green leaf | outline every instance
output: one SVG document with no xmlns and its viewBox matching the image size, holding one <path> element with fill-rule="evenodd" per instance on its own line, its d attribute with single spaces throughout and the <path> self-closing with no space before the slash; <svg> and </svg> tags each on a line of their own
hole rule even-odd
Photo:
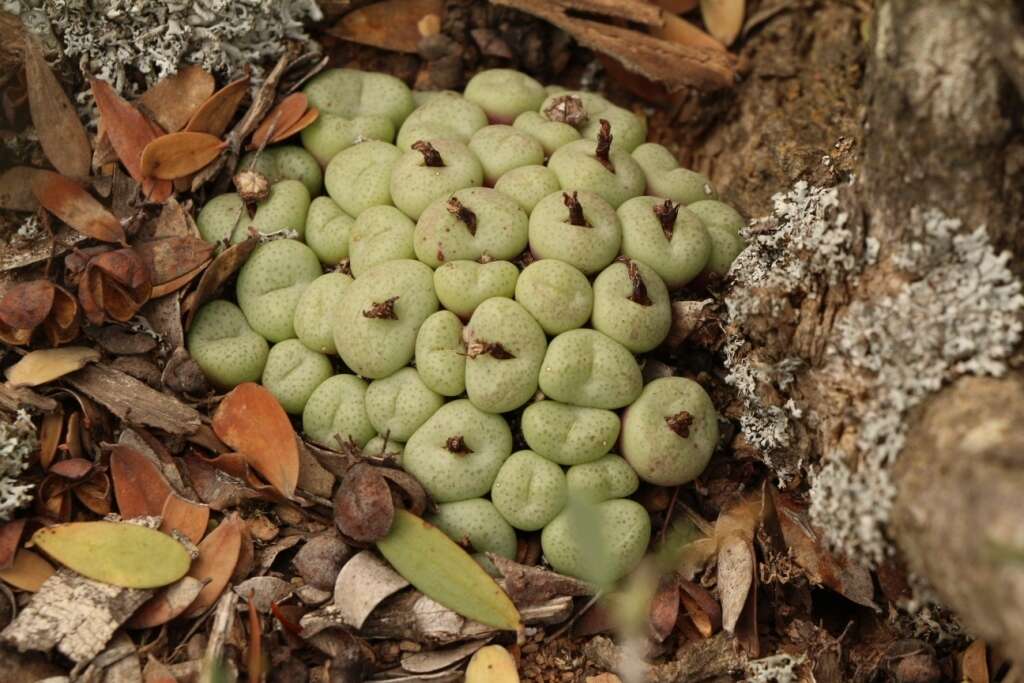
<svg viewBox="0 0 1024 683">
<path fill-rule="evenodd" d="M 97 521 L 63 524 L 41 529 L 34 534 L 31 542 L 56 561 L 90 579 L 128 588 L 156 588 L 175 582 L 187 573 L 191 564 L 191 559 L 183 546 L 171 537 L 158 531 L 134 524 L 114 522 Z"/>
<path fill-rule="evenodd" d="M 398 573 L 424 594 L 444 606 L 465 617 L 498 629 L 517 631 L 522 628 L 520 615 L 507 595 L 473 558 L 439 529 L 404 510 L 396 510 L 393 524 L 387 536 L 377 542 L 377 547 Z"/>
</svg>

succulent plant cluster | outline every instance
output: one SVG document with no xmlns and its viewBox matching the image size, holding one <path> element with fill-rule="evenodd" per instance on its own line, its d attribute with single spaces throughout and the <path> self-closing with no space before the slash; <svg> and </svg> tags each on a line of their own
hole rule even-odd
<svg viewBox="0 0 1024 683">
<path fill-rule="evenodd" d="M 198 311 L 189 333 L 189 350 L 211 381 L 222 388 L 260 380 L 301 423 L 308 439 L 328 447 L 355 447 L 376 455 L 388 453 L 420 481 L 438 505 L 432 520 L 448 534 L 478 550 L 514 557 L 518 530 L 541 531 L 542 551 L 555 570 L 590 579 L 614 580 L 636 565 L 648 545 L 651 524 L 645 508 L 628 498 L 643 481 L 670 486 L 689 482 L 703 471 L 718 440 L 717 414 L 706 392 L 694 381 L 673 376 L 644 383 L 637 356 L 661 346 L 671 328 L 671 294 L 698 277 L 724 273 L 743 246 L 738 212 L 720 201 L 705 176 L 680 167 L 670 151 L 646 140 L 644 120 L 594 93 L 548 89 L 524 74 L 502 69 L 481 72 L 463 92 L 415 93 L 388 75 L 339 69 L 322 72 L 304 87 L 321 117 L 301 133 L 302 146 L 278 146 L 243 159 L 241 169 L 259 172 L 270 184 L 264 197 L 224 194 L 207 203 L 196 221 L 205 240 L 237 243 L 252 232 L 292 231 L 296 238 L 272 239 L 258 246 L 238 274 L 235 302 L 214 300 Z M 528 450 L 516 450 L 509 416 L 516 417 Z"/>
</svg>

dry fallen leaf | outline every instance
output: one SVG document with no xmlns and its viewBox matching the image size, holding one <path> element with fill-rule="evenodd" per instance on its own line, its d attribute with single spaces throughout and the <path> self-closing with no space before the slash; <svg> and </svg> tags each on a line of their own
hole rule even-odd
<svg viewBox="0 0 1024 683">
<path fill-rule="evenodd" d="M 199 308 L 217 293 L 220 289 L 242 266 L 259 243 L 256 238 L 250 237 L 245 240 L 229 247 L 216 256 L 209 266 L 204 272 L 196 288 L 186 299 L 183 309 L 188 311 L 186 322 L 186 330 L 190 325 L 192 319 Z"/>
<path fill-rule="evenodd" d="M 29 344 L 36 329 L 41 326 L 50 344 L 56 346 L 71 341 L 78 335 L 79 327 L 78 304 L 68 292 L 47 280 L 40 279 L 17 284 L 9 289 L 0 300 L 0 340 L 13 345 Z"/>
<path fill-rule="evenodd" d="M 154 202 L 164 202 L 174 190 L 170 181 L 148 178 L 142 173 L 141 162 L 142 152 L 148 144 L 162 133 L 158 128 L 129 103 L 119 96 L 108 83 L 99 79 L 90 79 L 90 87 L 100 113 L 101 119 L 110 142 L 118 157 L 134 180 L 141 185 L 144 195 Z"/>
<path fill-rule="evenodd" d="M 161 515 L 168 497 L 172 494 L 172 489 L 156 464 L 137 450 L 125 445 L 117 445 L 110 454 L 110 471 L 119 512 L 124 519 L 141 516 L 157 516 Z"/>
<path fill-rule="evenodd" d="M 987 647 L 984 640 L 976 640 L 962 653 L 961 660 L 962 682 L 967 683 L 989 683 L 990 676 L 987 659 Z"/>
<path fill-rule="evenodd" d="M 742 28 L 745 12 L 746 0 L 700 0 L 701 15 L 710 34 L 720 42 L 727 46 L 732 44 L 738 36 Z"/>
<path fill-rule="evenodd" d="M 708 638 L 721 628 L 722 622 L 721 607 L 708 592 L 700 584 L 680 578 L 680 591 L 679 595 L 681 603 L 696 628 L 704 638 Z"/>
<path fill-rule="evenodd" d="M 274 144 L 295 135 L 316 121 L 319 115 L 319 111 L 316 107 L 311 107 L 304 112 L 301 117 L 287 128 L 274 133 L 267 144 Z"/>
<path fill-rule="evenodd" d="M 349 470 L 339 486 L 334 499 L 334 514 L 335 524 L 344 535 L 361 542 L 373 542 L 385 536 L 390 528 L 394 515 L 394 507 L 390 487 L 377 468 L 368 464 L 361 463 L 354 466 Z"/>
<path fill-rule="evenodd" d="M 204 167 L 217 156 L 227 143 L 212 135 L 206 133 L 183 131 L 158 137 L 146 145 L 141 156 L 141 171 L 145 176 L 166 180 L 171 180 L 188 176 Z"/>
<path fill-rule="evenodd" d="M 23 517 L 18 519 L 13 520 L 0 524 L 0 569 L 5 569 L 11 566 L 15 556 L 20 546 L 21 538 L 28 518 Z"/>
<path fill-rule="evenodd" d="M 138 252 L 130 248 L 101 253 L 93 258 L 86 265 L 79 287 L 79 300 L 87 319 L 95 325 L 99 325 L 107 318 L 122 322 L 129 321 L 150 298 L 152 289 L 149 271 Z"/>
<path fill-rule="evenodd" d="M 136 629 L 149 628 L 162 625 L 182 614 L 198 597 L 205 584 L 201 581 L 191 576 L 184 576 L 176 582 L 162 588 L 158 591 L 134 613 L 126 624 L 127 628 Z"/>
<path fill-rule="evenodd" d="M 193 617 L 202 613 L 216 602 L 227 585 L 238 562 L 242 539 L 241 522 L 236 513 L 221 522 L 198 546 L 199 556 L 193 563 L 188 575 L 201 581 L 209 581 L 192 604 L 182 613 L 187 617 Z"/>
<path fill-rule="evenodd" d="M 87 178 L 90 174 L 92 152 L 86 131 L 79 118 L 77 111 L 45 60 L 34 37 L 29 37 L 25 42 L 25 73 L 30 112 L 40 145 L 49 161 L 58 172 L 64 175 L 77 178 Z"/>
<path fill-rule="evenodd" d="M 212 425 L 217 436 L 244 456 L 249 465 L 263 476 L 282 495 L 290 497 L 294 494 L 298 479 L 299 459 L 296 436 L 289 419 L 277 400 L 266 388 L 254 383 L 243 383 L 231 391 L 221 402 L 213 416 Z"/>
<path fill-rule="evenodd" d="M 89 363 L 100 360 L 100 353 L 95 349 L 86 347 L 72 346 L 58 349 L 46 349 L 29 352 L 5 372 L 8 382 L 12 386 L 39 386 L 82 368 Z"/>
<path fill-rule="evenodd" d="M 185 127 L 186 131 L 206 133 L 219 137 L 224 133 L 238 109 L 242 101 L 248 92 L 250 80 L 248 76 L 229 83 L 214 93 L 201 105 L 192 116 Z"/>
<path fill-rule="evenodd" d="M 3 171 L 0 175 L 0 209 L 28 212 L 36 210 L 39 205 L 32 190 L 32 182 L 36 174 L 44 172 L 40 169 L 24 166 L 14 166 Z"/>
<path fill-rule="evenodd" d="M 338 575 L 334 587 L 334 607 L 343 622 L 356 629 L 361 628 L 370 614 L 383 600 L 409 585 L 407 580 L 384 563 L 371 551 L 362 551 L 345 563 Z"/>
<path fill-rule="evenodd" d="M 257 149 L 279 139 L 280 135 L 297 124 L 303 117 L 309 107 L 307 98 L 304 93 L 298 92 L 287 96 L 268 112 L 252 135 L 248 150 Z"/>
<path fill-rule="evenodd" d="M 697 8 L 699 4 L 699 0 L 649 0 L 660 7 L 667 12 L 675 14 L 683 14 L 691 11 Z"/>
<path fill-rule="evenodd" d="M 658 642 L 663 642 L 674 630 L 679 617 L 680 597 L 680 592 L 678 580 L 675 573 L 662 578 L 656 591 L 652 597 L 648 617 L 648 622 L 651 633 Z"/>
<path fill-rule="evenodd" d="M 13 563 L 9 568 L 0 570 L 0 579 L 19 589 L 31 592 L 37 592 L 42 585 L 55 571 L 54 567 L 46 560 L 39 555 L 29 550 L 20 549 L 17 553 Z"/>
<path fill-rule="evenodd" d="M 213 245 L 197 237 L 189 236 L 177 236 L 138 243 L 135 248 L 148 268 L 154 289 L 153 298 L 177 289 L 198 275 L 198 270 L 207 264 L 212 259 Z M 173 289 L 166 289 L 172 283 L 178 285 Z M 189 277 L 184 282 L 180 281 L 185 275 Z M 161 294 L 156 293 L 160 287 Z"/>
<path fill-rule="evenodd" d="M 163 533 L 135 524 L 119 522 L 96 521 L 65 524 L 42 528 L 33 535 L 31 543 L 40 548 L 53 559 L 88 578 L 126 588 L 157 588 L 177 581 L 188 571 L 191 559 L 182 545 Z"/>
<path fill-rule="evenodd" d="M 419 22 L 427 15 L 441 15 L 444 9 L 442 0 L 383 0 L 358 9 L 345 14 L 337 24 L 328 31 L 331 35 L 353 42 L 399 52 L 416 53 L 421 36 Z"/>
<path fill-rule="evenodd" d="M 682 45 L 694 47 L 706 47 L 725 51 L 725 46 L 718 40 L 690 22 L 674 14 L 665 14 L 663 26 L 657 27 L 651 27 L 650 32 L 653 36 Z"/>
<path fill-rule="evenodd" d="M 755 562 L 751 543 L 739 533 L 733 533 L 720 540 L 718 554 L 718 585 L 721 598 L 723 628 L 731 634 L 734 630 L 749 596 L 754 579 Z"/>
<path fill-rule="evenodd" d="M 488 645 L 477 651 L 470 660 L 466 670 L 465 683 L 520 683 L 515 658 L 503 647 L 499 645 Z"/>
<path fill-rule="evenodd" d="M 32 177 L 32 192 L 40 204 L 62 221 L 84 235 L 103 241 L 125 244 L 126 240 L 120 221 L 83 188 L 75 182 L 57 173 L 48 171 L 39 171 Z"/>
<path fill-rule="evenodd" d="M 209 506 L 191 501 L 183 498 L 173 491 L 168 495 L 161 512 L 161 523 L 160 530 L 169 533 L 176 531 L 184 535 L 194 543 L 198 544 L 205 534 L 209 521 Z"/>
<path fill-rule="evenodd" d="M 446 669 L 470 656 L 486 644 L 490 639 L 474 640 L 444 648 L 434 649 L 410 653 L 403 656 L 401 662 L 402 669 L 407 672 L 415 674 L 427 674 Z"/>
<path fill-rule="evenodd" d="M 138 103 L 151 114 L 158 125 L 170 134 L 182 129 L 202 103 L 206 101 L 214 92 L 215 82 L 213 76 L 198 65 L 188 65 L 175 73 L 162 79 L 151 87 L 139 98 Z"/>
</svg>

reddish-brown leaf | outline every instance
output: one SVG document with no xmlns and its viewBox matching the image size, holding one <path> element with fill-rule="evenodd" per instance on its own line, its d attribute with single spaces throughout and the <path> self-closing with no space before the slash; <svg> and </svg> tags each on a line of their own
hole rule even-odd
<svg viewBox="0 0 1024 683">
<path fill-rule="evenodd" d="M 42 170 L 26 166 L 15 166 L 0 172 L 0 209 L 16 211 L 35 211 L 39 205 L 32 190 L 32 181 L 36 175 L 43 172 Z"/>
<path fill-rule="evenodd" d="M 156 627 L 168 622 L 181 614 L 194 602 L 204 588 L 203 582 L 191 576 L 186 576 L 176 582 L 157 591 L 155 595 L 138 609 L 126 624 L 127 628 L 136 629 Z"/>
<path fill-rule="evenodd" d="M 57 409 L 43 416 L 39 434 L 40 452 L 40 464 L 44 471 L 49 468 L 57 451 L 64 424 L 64 412 L 59 403 Z"/>
<path fill-rule="evenodd" d="M 389 485 L 377 468 L 371 465 L 361 463 L 350 468 L 337 491 L 334 500 L 334 512 L 335 524 L 344 535 L 357 541 L 369 543 L 383 538 L 390 530 L 394 517 L 394 506 Z"/>
<path fill-rule="evenodd" d="M 144 148 L 141 158 L 141 168 L 144 176 L 167 180 L 185 177 L 201 169 L 214 159 L 227 144 L 216 137 L 205 133 L 183 131 L 161 136 L 155 139 Z"/>
<path fill-rule="evenodd" d="M 418 24 L 425 16 L 433 14 L 439 16 L 443 13 L 443 0 L 383 0 L 345 14 L 333 28 L 329 29 L 329 33 L 345 40 L 393 51 L 415 53 L 422 36 Z"/>
<path fill-rule="evenodd" d="M 29 550 L 22 549 L 17 552 L 14 562 L 9 568 L 0 570 L 0 579 L 20 589 L 31 592 L 37 592 L 43 584 L 55 571 L 54 567 L 43 557 Z"/>
<path fill-rule="evenodd" d="M 273 139 L 280 133 L 287 130 L 300 121 L 308 108 L 308 99 L 304 93 L 298 92 L 287 96 L 278 103 L 264 118 L 252 135 L 249 149 L 261 148 Z"/>
<path fill-rule="evenodd" d="M 649 624 L 651 633 L 658 642 L 663 642 L 674 630 L 679 614 L 680 601 L 679 597 L 680 593 L 678 579 L 675 574 L 663 577 L 656 592 L 652 598 L 649 610 Z"/>
<path fill-rule="evenodd" d="M 164 283 L 154 286 L 151 295 L 151 299 L 156 299 L 178 290 L 185 286 L 203 272 L 209 262 L 204 262 L 192 270 Z"/>
<path fill-rule="evenodd" d="M 251 595 L 247 599 L 249 630 L 249 639 L 247 657 L 248 679 L 250 683 L 260 683 L 263 679 L 262 638 L 262 629 L 261 620 Z"/>
<path fill-rule="evenodd" d="M 42 323 L 49 314 L 53 304 L 54 296 L 54 284 L 48 280 L 40 279 L 17 284 L 6 292 L 0 302 L 0 322 L 17 329 L 33 329 Z"/>
<path fill-rule="evenodd" d="M 110 455 L 110 471 L 113 479 L 115 498 L 122 517 L 129 518 L 141 516 L 158 516 L 162 514 L 165 504 L 172 491 L 166 479 L 155 463 L 134 449 L 124 445 L 117 445 Z"/>
<path fill-rule="evenodd" d="M 298 133 L 316 121 L 319 115 L 319 111 L 316 107 L 311 107 L 294 123 L 288 128 L 274 134 L 268 144 L 274 144 L 284 140 Z"/>
<path fill-rule="evenodd" d="M 192 272 L 209 261 L 213 251 L 213 245 L 201 239 L 189 235 L 179 237 L 170 237 L 137 244 L 135 248 L 150 272 L 150 277 L 154 287 L 165 284 Z"/>
<path fill-rule="evenodd" d="M 681 603 L 697 630 L 703 637 L 707 638 L 721 628 L 722 622 L 721 608 L 708 591 L 698 584 L 681 578 L 679 584 L 681 589 L 679 595 Z"/>
<path fill-rule="evenodd" d="M 39 203 L 65 223 L 84 235 L 103 241 L 125 244 L 125 235 L 119 220 L 78 184 L 57 173 L 46 171 L 40 171 L 33 176 L 32 191 Z"/>
<path fill-rule="evenodd" d="M 50 473 L 72 481 L 82 480 L 91 474 L 94 464 L 92 461 L 84 458 L 72 458 L 55 462 L 49 470 Z"/>
<path fill-rule="evenodd" d="M 298 480 L 299 459 L 295 433 L 288 417 L 275 397 L 266 388 L 254 383 L 243 383 L 231 391 L 222 401 L 213 416 L 212 425 L 218 437 L 244 455 L 249 465 L 263 476 L 282 496 L 291 497 L 294 493 Z"/>
<path fill-rule="evenodd" d="M 13 562 L 14 558 L 19 546 L 26 522 L 26 518 L 20 518 L 0 524 L 0 570 L 10 567 Z"/>
<path fill-rule="evenodd" d="M 78 178 L 89 177 L 92 152 L 87 134 L 78 116 L 77 111 L 45 60 L 34 38 L 25 39 L 25 69 L 27 93 L 31 115 L 41 146 L 48 160 L 61 174 Z"/>
<path fill-rule="evenodd" d="M 236 513 L 226 519 L 198 545 L 199 556 L 193 563 L 188 575 L 201 581 L 209 581 L 192 604 L 182 613 L 186 617 L 193 617 L 199 615 L 215 603 L 227 585 L 238 561 L 242 538 L 241 522 Z"/>
<path fill-rule="evenodd" d="M 667 12 L 678 14 L 683 14 L 696 9 L 699 4 L 699 0 L 650 0 Z"/>
<path fill-rule="evenodd" d="M 157 135 L 148 119 L 129 103 L 119 96 L 109 84 L 99 79 L 90 79 L 90 86 L 110 142 L 122 163 L 136 182 L 142 184 L 145 176 L 141 169 L 141 158 L 143 150 Z"/>
<path fill-rule="evenodd" d="M 186 320 L 186 330 L 190 325 L 192 319 L 199 308 L 217 293 L 220 289 L 246 261 L 258 244 L 258 239 L 250 237 L 245 240 L 229 247 L 217 255 L 203 274 L 196 288 L 188 297 L 183 308 L 188 312 Z"/>
<path fill-rule="evenodd" d="M 49 314 L 43 323 L 43 329 L 50 343 L 55 346 L 70 342 L 78 336 L 79 328 L 79 308 L 77 300 L 68 292 L 62 288 L 55 286 L 53 305 Z"/>
<path fill-rule="evenodd" d="M 989 683 L 990 676 L 987 659 L 987 646 L 984 640 L 975 640 L 962 654 L 960 663 L 962 681 L 966 683 Z"/>
<path fill-rule="evenodd" d="M 196 111 L 192 116 L 185 127 L 186 131 L 207 133 L 219 137 L 224 133 L 234 116 L 247 93 L 250 80 L 248 76 L 228 84 L 209 97 Z"/>
<path fill-rule="evenodd" d="M 88 319 L 94 324 L 101 324 L 106 317 L 123 322 L 130 320 L 151 295 L 152 285 L 148 269 L 136 250 L 129 248 L 101 253 L 90 260 L 86 266 L 79 285 L 79 300 Z"/>
<path fill-rule="evenodd" d="M 214 92 L 215 82 L 213 76 L 198 65 L 190 65 L 181 69 L 176 73 L 162 79 L 152 86 L 137 101 L 166 132 L 171 133 L 181 130 L 197 110 Z"/>
<path fill-rule="evenodd" d="M 77 484 L 73 489 L 76 498 L 93 513 L 100 516 L 104 516 L 112 512 L 111 501 L 111 486 L 109 478 L 106 473 L 94 470 L 91 476 Z"/>
<path fill-rule="evenodd" d="M 210 510 L 209 506 L 185 499 L 172 491 L 168 496 L 165 502 L 161 513 L 162 519 L 160 530 L 169 533 L 177 531 L 185 535 L 194 543 L 198 544 L 205 534 L 208 525 Z"/>
</svg>

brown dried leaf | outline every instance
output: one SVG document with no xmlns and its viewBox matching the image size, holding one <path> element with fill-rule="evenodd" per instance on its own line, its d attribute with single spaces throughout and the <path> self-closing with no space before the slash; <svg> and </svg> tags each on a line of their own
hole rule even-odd
<svg viewBox="0 0 1024 683">
<path fill-rule="evenodd" d="M 213 76 L 198 65 L 190 65 L 181 69 L 176 73 L 162 79 L 152 86 L 139 98 L 138 103 L 153 116 L 154 120 L 169 134 L 181 130 L 197 110 L 214 92 L 215 82 Z"/>
<path fill-rule="evenodd" d="M 90 260 L 86 266 L 79 287 L 79 299 L 86 317 L 95 325 L 99 325 L 107 318 L 122 322 L 129 321 L 150 298 L 152 287 L 149 270 L 137 251 L 130 248 L 103 252 Z"/>
<path fill-rule="evenodd" d="M 409 585 L 409 582 L 370 551 L 361 551 L 346 563 L 337 577 L 334 589 L 334 606 L 342 622 L 356 629 L 361 628 L 370 614 L 383 600 Z"/>
<path fill-rule="evenodd" d="M 0 175 L 0 209 L 16 211 L 34 211 L 40 206 L 32 190 L 32 182 L 36 175 L 45 172 L 40 169 L 24 166 L 14 166 L 3 171 Z"/>
<path fill-rule="evenodd" d="M 40 464 L 44 471 L 49 468 L 57 451 L 64 425 L 64 412 L 62 407 L 58 404 L 57 410 L 44 415 L 42 421 L 39 432 L 40 454 Z M 2 560 L 2 554 L 0 554 L 0 560 Z"/>
<path fill-rule="evenodd" d="M 597 587 L 575 578 L 562 575 L 550 570 L 518 563 L 493 553 L 487 553 L 488 556 L 503 576 L 502 585 L 505 591 L 518 607 L 545 603 L 556 597 L 568 596 L 575 597 L 595 595 Z"/>
<path fill-rule="evenodd" d="M 155 595 L 142 605 L 138 609 L 126 623 L 126 627 L 132 629 L 150 628 L 165 624 L 183 613 L 197 598 L 204 587 L 204 582 L 191 576 L 184 576 L 176 582 L 157 591 Z"/>
<path fill-rule="evenodd" d="M 188 176 L 204 167 L 217 156 L 227 143 L 212 135 L 206 133 L 183 131 L 158 137 L 145 146 L 141 156 L 141 171 L 145 176 L 166 180 L 171 180 Z"/>
<path fill-rule="evenodd" d="M 284 496 L 290 497 L 294 494 L 298 479 L 299 459 L 295 433 L 288 417 L 275 397 L 263 387 L 254 383 L 243 383 L 231 391 L 221 402 L 213 416 L 212 425 L 217 436 L 244 455 L 247 462 Z"/>
<path fill-rule="evenodd" d="M 224 472 L 212 465 L 204 458 L 193 455 L 187 455 L 183 459 L 189 478 L 199 498 L 213 510 L 220 511 L 236 507 L 248 501 L 265 500 L 268 497 L 250 488 L 240 479 Z"/>
<path fill-rule="evenodd" d="M 731 45 L 738 36 L 742 28 L 746 7 L 746 0 L 700 0 L 700 5 L 702 17 L 711 35 L 726 46 Z"/>
<path fill-rule="evenodd" d="M 99 79 L 89 79 L 90 87 L 100 113 L 105 130 L 113 147 L 122 163 L 136 182 L 142 184 L 145 178 L 141 164 L 142 150 L 158 136 L 151 124 L 136 108 L 119 96 L 109 84 Z"/>
<path fill-rule="evenodd" d="M 685 14 L 697 8 L 699 4 L 699 0 L 649 0 L 660 7 L 667 12 L 675 14 Z"/>
<path fill-rule="evenodd" d="M 718 560 L 718 584 L 722 605 L 722 622 L 724 630 L 733 633 L 749 597 L 754 579 L 755 562 L 752 543 L 739 533 L 731 533 L 719 541 Z"/>
<path fill-rule="evenodd" d="M 87 178 L 90 174 L 92 152 L 86 131 L 79 118 L 77 111 L 45 60 L 34 37 L 29 37 L 25 42 L 25 70 L 27 93 L 32 120 L 39 138 L 39 142 L 48 160 L 60 174 L 77 178 Z"/>
<path fill-rule="evenodd" d="M 419 22 L 427 15 L 442 15 L 444 9 L 442 0 L 383 0 L 348 13 L 327 33 L 342 39 L 361 44 L 398 52 L 415 53 L 422 36 L 419 29 Z"/>
<path fill-rule="evenodd" d="M 172 493 L 171 487 L 156 464 L 151 460 L 134 449 L 124 445 L 117 445 L 110 455 L 110 470 L 113 481 L 115 498 L 122 517 L 127 518 L 142 516 L 158 516 L 162 514 L 167 499 Z"/>
<path fill-rule="evenodd" d="M 156 293 L 158 286 L 173 282 L 184 276 L 189 275 L 188 281 L 198 274 L 197 270 L 210 261 L 213 251 L 213 245 L 199 238 L 190 236 L 164 238 L 137 244 L 134 248 L 139 254 L 149 271 L 154 288 L 153 299 L 161 295 Z"/>
<path fill-rule="evenodd" d="M 248 92 L 250 78 L 247 76 L 230 83 L 214 93 L 197 109 L 185 127 L 186 131 L 206 133 L 219 137 L 224 133 L 237 111 L 240 104 Z"/>
<path fill-rule="evenodd" d="M 27 521 L 25 517 L 0 524 L 0 569 L 5 569 L 11 566 L 20 544 L 21 538 Z"/>
<path fill-rule="evenodd" d="M 965 683 L 989 683 L 990 676 L 987 659 L 987 646 L 984 640 L 976 640 L 961 654 L 961 680 Z"/>
<path fill-rule="evenodd" d="M 172 491 L 168 496 L 161 512 L 162 519 L 160 529 L 166 533 L 177 531 L 189 538 L 192 542 L 198 544 L 205 534 L 209 521 L 210 510 L 209 506 L 191 501 L 184 498 Z"/>
<path fill-rule="evenodd" d="M 699 584 L 680 578 L 679 585 L 681 590 L 679 594 L 680 600 L 689 617 L 703 638 L 708 638 L 721 628 L 722 624 L 721 608 L 708 591 Z"/>
<path fill-rule="evenodd" d="M 245 240 L 226 249 L 215 257 L 203 274 L 195 290 L 188 296 L 184 308 L 187 312 L 186 329 L 190 326 L 192 319 L 199 308 L 217 293 L 244 264 L 252 252 L 258 245 L 258 240 L 252 236 Z"/>
<path fill-rule="evenodd" d="M 97 350 L 86 347 L 66 347 L 59 349 L 36 350 L 27 354 L 16 363 L 8 368 L 5 373 L 9 384 L 14 387 L 25 386 L 38 386 L 54 380 L 80 369 L 89 363 L 100 360 L 100 355 Z"/>
<path fill-rule="evenodd" d="M 80 457 L 76 457 L 55 462 L 49 470 L 49 473 L 71 481 L 78 481 L 83 479 L 91 474 L 94 466 L 93 461 Z"/>
<path fill-rule="evenodd" d="M 316 121 L 319 115 L 319 111 L 316 107 L 311 107 L 303 113 L 301 117 L 287 128 L 274 133 L 267 144 L 275 144 L 288 138 L 298 133 Z"/>
<path fill-rule="evenodd" d="M 374 542 L 386 536 L 392 524 L 394 516 L 394 507 L 390 488 L 377 467 L 360 463 L 351 468 L 342 481 L 334 498 L 334 514 L 335 524 L 345 536 L 361 542 Z"/>
<path fill-rule="evenodd" d="M 0 570 L 0 579 L 9 584 L 19 589 L 34 593 L 38 591 L 46 580 L 55 573 L 55 569 L 48 561 L 39 555 L 29 550 L 21 549 L 17 553 L 13 563 L 10 567 Z"/>
<path fill-rule="evenodd" d="M 825 585 L 857 604 L 878 609 L 874 601 L 874 584 L 870 571 L 856 562 L 852 562 L 844 556 L 833 554 L 825 545 L 823 536 L 812 526 L 805 508 L 787 495 L 778 491 L 772 487 L 771 492 L 783 538 L 787 546 L 792 550 L 795 561 L 804 571 L 812 584 Z"/>
<path fill-rule="evenodd" d="M 428 506 L 429 500 L 425 490 L 415 477 L 402 470 L 389 467 L 382 467 L 378 470 L 391 486 L 392 492 L 401 495 L 397 501 L 393 499 L 394 503 L 420 517 Z"/>
<path fill-rule="evenodd" d="M 304 93 L 298 92 L 287 96 L 283 99 L 266 115 L 252 135 L 248 150 L 261 148 L 273 140 L 278 139 L 278 135 L 298 123 L 309 107 L 307 98 Z"/>
<path fill-rule="evenodd" d="M 236 513 L 227 518 L 198 545 L 199 555 L 192 565 L 187 575 L 202 581 L 209 581 L 196 599 L 182 614 L 186 617 L 193 617 L 199 615 L 215 603 L 227 585 L 238 562 L 242 539 L 242 522 Z"/>
<path fill-rule="evenodd" d="M 649 625 L 651 634 L 659 642 L 663 642 L 674 630 L 679 617 L 680 597 L 679 583 L 675 574 L 662 577 L 657 590 L 652 597 L 649 609 Z"/>
<path fill-rule="evenodd" d="M 78 184 L 57 173 L 46 171 L 38 171 L 32 177 L 32 192 L 40 204 L 62 221 L 84 235 L 103 241 L 126 244 L 126 237 L 119 220 Z"/>
<path fill-rule="evenodd" d="M 664 22 L 661 27 L 651 27 L 650 34 L 658 38 L 685 46 L 710 48 L 725 51 L 725 46 L 715 38 L 688 21 L 674 14 L 667 14 L 663 16 Z"/>
<path fill-rule="evenodd" d="M 12 344 L 27 343 L 33 330 L 43 323 L 52 308 L 55 294 L 54 285 L 48 280 L 42 279 L 19 283 L 10 288 L 0 299 L 0 338 Z M 14 336 L 24 336 L 23 341 L 13 341 Z"/>
</svg>

